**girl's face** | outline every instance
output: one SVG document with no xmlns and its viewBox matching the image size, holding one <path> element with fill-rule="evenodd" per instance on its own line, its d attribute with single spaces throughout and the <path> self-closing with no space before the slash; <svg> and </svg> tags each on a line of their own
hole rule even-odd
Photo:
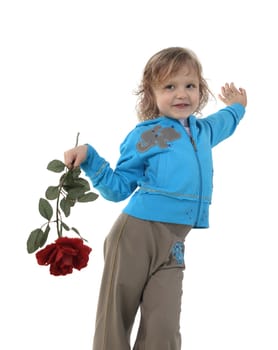
<svg viewBox="0 0 278 350">
<path fill-rule="evenodd" d="M 196 73 L 190 66 L 184 65 L 178 72 L 166 79 L 163 83 L 158 86 L 154 88 L 154 94 L 156 99 L 156 103 L 160 113 L 160 116 L 167 116 L 176 119 L 183 119 L 187 117 L 195 112 L 199 104 L 200 100 L 199 81 L 198 77 Z"/>
</svg>

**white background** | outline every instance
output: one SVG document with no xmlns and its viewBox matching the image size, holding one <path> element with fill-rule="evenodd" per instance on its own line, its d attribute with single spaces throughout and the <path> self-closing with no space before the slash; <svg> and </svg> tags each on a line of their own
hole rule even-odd
<svg viewBox="0 0 278 350">
<path fill-rule="evenodd" d="M 76 134 L 80 132 L 80 143 L 92 143 L 113 167 L 118 157 L 119 145 L 127 133 L 137 122 L 134 108 L 136 99 L 133 92 L 139 82 L 144 65 L 151 55 L 167 46 L 184 46 L 194 50 L 202 62 L 205 75 L 213 92 L 217 95 L 222 84 L 233 81 L 247 90 L 248 102 L 246 116 L 233 136 L 214 149 L 214 193 L 209 230 L 192 230 L 187 240 L 181 329 L 184 349 L 191 350 L 211 349 L 216 350 L 252 349 L 277 350 L 278 303 L 277 270 L 277 132 L 274 126 L 277 122 L 277 19 L 274 1 L 173 0 L 161 1 L 142 0 L 138 1 L 2 0 L 0 4 L 0 68 L 1 164 L 1 286 L 0 313 L 1 325 L 0 348 L 4 350 L 26 349 L 31 350 L 91 349 L 98 292 L 103 264 L 102 255 L 103 240 L 125 203 L 110 203 L 101 198 L 91 203 L 77 205 L 66 223 L 77 227 L 88 240 L 92 250 L 88 267 L 69 276 L 55 277 L 49 274 L 48 268 L 37 265 L 34 255 L 26 252 L 26 241 L 31 231 L 44 223 L 38 211 L 38 201 L 49 185 L 57 185 L 59 176 L 46 170 L 47 163 L 55 158 L 63 160 L 63 152 L 74 145 Z M 221 103 L 211 101 L 204 112 L 209 113 L 222 107 Z M 48 243 L 56 238 L 54 228 Z"/>
</svg>

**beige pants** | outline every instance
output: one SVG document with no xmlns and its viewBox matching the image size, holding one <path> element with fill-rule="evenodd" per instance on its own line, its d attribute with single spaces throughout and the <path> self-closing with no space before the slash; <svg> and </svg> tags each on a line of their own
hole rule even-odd
<svg viewBox="0 0 278 350">
<path fill-rule="evenodd" d="M 130 350 L 130 335 L 139 306 L 141 313 L 141 319 L 134 350 L 181 350 L 181 338 L 179 328 L 181 304 L 183 271 L 185 267 L 183 258 L 184 248 L 183 242 L 191 226 L 140 220 L 122 213 L 115 223 L 105 241 L 104 247 L 105 263 L 98 304 L 93 350 Z"/>
</svg>

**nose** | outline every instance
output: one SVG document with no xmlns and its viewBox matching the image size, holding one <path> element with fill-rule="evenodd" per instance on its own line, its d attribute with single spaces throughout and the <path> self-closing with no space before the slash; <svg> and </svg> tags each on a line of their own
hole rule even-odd
<svg viewBox="0 0 278 350">
<path fill-rule="evenodd" d="M 181 86 L 178 90 L 177 88 L 177 98 L 182 99 L 187 98 L 185 97 L 189 97 L 188 96 L 186 88 L 182 87 Z"/>
</svg>

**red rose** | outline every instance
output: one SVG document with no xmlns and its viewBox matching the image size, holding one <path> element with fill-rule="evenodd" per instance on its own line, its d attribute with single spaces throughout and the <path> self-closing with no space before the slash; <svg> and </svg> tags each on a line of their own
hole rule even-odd
<svg viewBox="0 0 278 350">
<path fill-rule="evenodd" d="M 60 275 L 66 275 L 72 273 L 73 268 L 80 270 L 85 267 L 86 267 L 89 259 L 89 255 L 92 249 L 84 244 L 82 239 L 78 238 L 59 237 L 55 242 L 47 246 L 43 249 L 37 252 L 36 255 L 37 261 L 39 265 L 50 265 L 50 273 L 57 276 Z"/>
</svg>

